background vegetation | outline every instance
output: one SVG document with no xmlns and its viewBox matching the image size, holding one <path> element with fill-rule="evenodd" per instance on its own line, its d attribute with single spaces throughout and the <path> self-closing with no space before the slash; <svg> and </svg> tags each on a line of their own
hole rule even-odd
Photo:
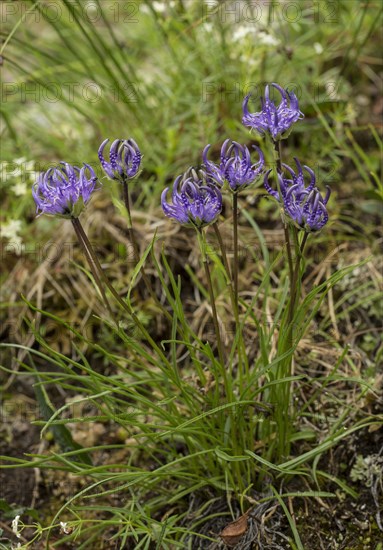
<svg viewBox="0 0 383 550">
<path fill-rule="evenodd" d="M 382 448 L 381 242 L 381 185 L 382 59 L 378 55 L 382 5 L 373 1 L 228 2 L 178 1 L 43 0 L 2 3 L 2 190 L 2 345 L 3 424 L 0 451 L 3 456 L 2 547 L 9 548 L 18 543 L 35 548 L 220 548 L 222 529 L 251 508 L 253 512 L 237 548 L 381 548 Z M 104 311 L 68 222 L 35 215 L 30 189 L 36 173 L 61 160 L 97 165 L 97 149 L 103 138 L 135 138 L 144 155 L 142 172 L 132 185 L 134 223 L 143 253 L 157 231 L 156 256 L 160 263 L 159 274 L 151 261 L 148 275 L 166 307 L 165 287 L 175 299 L 172 310 L 183 304 L 186 323 L 201 340 L 215 343 L 194 235 L 165 219 L 158 205 L 162 189 L 189 166 L 199 164 L 203 147 L 211 142 L 216 153 L 226 136 L 248 145 L 261 142 L 241 125 L 241 103 L 245 94 L 252 90 L 256 110 L 266 81 L 295 89 L 305 116 L 289 141 L 286 159 L 296 155 L 316 171 L 319 183 L 331 185 L 330 224 L 309 245 L 309 259 L 302 291 L 323 282 L 338 270 L 352 265 L 314 312 L 296 351 L 294 394 L 299 411 L 291 458 L 274 471 L 220 444 L 221 433 L 203 440 L 203 433 L 213 433 L 216 418 L 203 408 L 211 380 L 206 374 L 204 386 L 181 352 L 165 345 L 189 399 L 184 409 L 164 388 L 166 378 L 133 342 L 131 326 L 125 327 L 130 335 L 124 342 L 104 318 Z M 278 256 L 284 239 L 278 214 L 260 186 L 241 199 L 241 284 L 243 300 L 256 297 L 254 312 L 262 312 L 264 341 L 253 318 L 246 325 L 246 344 L 255 363 L 260 360 L 259 345 L 262 340 L 273 353 L 276 314 L 283 297 L 285 270 Z M 82 219 L 110 277 L 121 294 L 128 291 L 132 270 L 125 216 L 116 186 L 105 180 Z M 173 338 L 175 332 L 149 297 L 135 292 L 131 298 L 141 320 L 159 342 Z M 259 482 L 238 494 L 234 472 L 243 465 L 258 472 Z M 12 532 L 11 522 L 17 514 L 26 525 L 20 539 Z M 222 323 L 231 337 L 224 297 L 220 306 Z M 216 269 L 215 282 L 218 296 L 224 296 L 224 282 Z M 263 441 L 255 441 L 246 448 L 262 456 Z M 239 414 L 238 434 L 243 434 L 247 416 Z M 261 283 L 268 274 L 268 302 Z M 225 237 L 230 255 L 230 234 Z M 167 256 L 160 258 L 162 243 Z"/>
</svg>

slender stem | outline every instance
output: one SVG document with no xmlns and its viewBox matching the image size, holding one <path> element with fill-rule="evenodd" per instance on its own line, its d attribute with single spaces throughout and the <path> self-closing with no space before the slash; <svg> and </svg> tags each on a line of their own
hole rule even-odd
<svg viewBox="0 0 383 550">
<path fill-rule="evenodd" d="M 275 402 L 278 404 L 276 410 L 276 418 L 278 429 L 277 446 L 279 458 L 281 459 L 289 454 L 290 450 L 290 445 L 288 435 L 290 426 L 289 421 L 289 413 L 291 384 L 288 382 L 277 384 L 273 390 Z M 288 265 L 290 289 L 290 298 L 287 315 L 287 325 L 281 331 L 283 338 L 281 342 L 281 355 L 292 348 L 292 321 L 294 312 L 295 298 L 295 276 L 290 235 L 290 228 L 283 217 L 283 223 Z M 281 187 L 280 189 L 279 175 L 282 175 L 282 152 L 280 140 L 273 142 L 274 146 L 276 163 L 276 175 L 278 191 L 282 209 L 283 209 Z M 276 376 L 279 380 L 291 374 L 292 355 L 289 355 L 286 359 L 278 364 Z M 297 238 L 297 230 L 293 227 L 295 242 Z M 300 262 L 300 254 L 296 252 L 296 260 Z M 299 265 L 297 269 L 299 273 Z"/>
<path fill-rule="evenodd" d="M 215 222 L 212 226 L 215 232 L 217 238 L 221 253 L 225 269 L 227 273 L 229 279 L 231 284 L 231 271 L 229 263 L 227 257 L 225 248 L 221 234 L 218 227 L 217 222 Z"/>
<path fill-rule="evenodd" d="M 127 181 L 125 177 L 122 182 L 122 191 L 123 201 L 126 209 L 128 221 L 128 231 L 129 239 L 133 247 L 134 261 L 137 264 L 139 260 L 139 250 L 137 242 L 135 238 L 130 208 L 130 202 L 129 191 Z M 144 265 L 142 265 L 141 270 L 141 275 L 147 290 L 154 301 L 170 322 L 172 322 L 172 318 L 168 311 L 164 307 L 161 303 L 153 290 L 146 272 Z"/>
<path fill-rule="evenodd" d="M 204 261 L 204 267 L 207 280 L 212 310 L 215 329 L 217 340 L 219 359 L 222 365 L 225 363 L 224 358 L 223 348 L 221 336 L 219 326 L 217 312 L 215 304 L 212 283 L 210 273 L 209 265 L 207 261 Z"/>
<path fill-rule="evenodd" d="M 127 230 L 128 228 L 129 239 L 133 247 L 134 260 L 136 264 L 139 260 L 139 256 L 138 247 L 135 237 L 133 229 L 131 213 L 130 206 L 130 202 L 128 185 L 125 177 L 122 182 L 122 189 L 123 201 L 126 209 L 128 220 L 128 224 Z"/>
<path fill-rule="evenodd" d="M 227 276 L 227 285 L 228 283 L 230 297 L 236 320 L 238 316 L 238 312 L 236 309 L 236 305 L 234 296 L 234 292 L 231 277 L 231 273 L 230 266 L 228 261 L 224 244 L 222 238 L 221 234 L 218 227 L 217 222 L 214 222 L 213 226 L 218 242 L 222 258 L 223 263 Z"/>
<path fill-rule="evenodd" d="M 282 151 L 281 144 L 280 140 L 276 140 L 278 141 L 273 141 L 276 154 L 277 173 L 282 174 Z"/>
<path fill-rule="evenodd" d="M 290 286 L 291 288 L 293 277 L 293 270 L 294 272 L 293 263 L 292 250 L 290 238 L 290 234 L 288 225 L 284 222 L 284 230 L 286 246 L 288 260 L 289 272 Z"/>
<path fill-rule="evenodd" d="M 111 307 L 106 295 L 102 284 L 99 276 L 97 268 L 87 247 L 82 237 L 81 229 L 80 231 L 79 227 L 80 223 L 78 218 L 72 218 L 71 221 L 75 231 L 77 237 L 86 258 L 90 267 L 92 274 L 98 287 L 104 302 L 112 319 L 114 316 Z"/>
<path fill-rule="evenodd" d="M 236 301 L 233 287 L 231 279 L 231 273 L 230 268 L 221 234 L 218 227 L 217 223 L 214 223 L 213 226 L 219 245 L 224 266 L 227 273 L 230 298 L 233 310 L 235 321 L 236 327 L 236 331 L 240 331 L 239 335 L 238 346 L 238 357 L 239 365 L 243 364 L 242 363 L 242 354 L 247 360 L 246 353 L 246 348 L 244 344 L 242 331 L 240 325 L 239 318 L 238 305 Z"/>
<path fill-rule="evenodd" d="M 286 222 L 283 220 L 284 233 L 285 237 L 286 248 L 288 261 L 289 272 L 290 286 L 293 278 L 293 263 L 290 237 L 289 228 Z M 277 178 L 277 184 L 280 198 L 281 200 L 281 192 L 279 183 L 278 174 L 282 174 L 282 157 L 281 140 L 276 140 L 278 141 L 273 141 L 276 154 Z"/>
<path fill-rule="evenodd" d="M 289 316 L 288 314 L 289 324 L 291 325 L 293 318 L 296 301 L 298 294 L 298 285 L 300 273 L 300 268 L 302 256 L 303 251 L 309 234 L 305 231 L 302 241 L 301 245 L 299 245 L 298 238 L 296 244 L 296 261 L 293 276 L 291 287 L 291 295 L 289 307 Z M 292 325 L 289 329 L 292 337 Z"/>
<path fill-rule="evenodd" d="M 211 277 L 209 265 L 208 260 L 206 253 L 206 243 L 205 236 L 202 229 L 197 229 L 197 234 L 203 263 L 206 277 L 207 281 L 213 320 L 216 335 L 218 352 L 220 362 L 223 367 L 225 364 L 223 348 L 219 325 L 217 312 L 215 302 L 214 292 Z"/>
<path fill-rule="evenodd" d="M 233 194 L 233 201 L 232 205 L 233 213 L 233 244 L 234 250 L 233 269 L 234 289 L 234 293 L 235 305 L 236 311 L 239 311 L 238 302 L 238 249 L 238 195 L 235 191 Z"/>
<path fill-rule="evenodd" d="M 301 244 L 299 244 L 298 233 L 296 230 L 294 233 L 296 254 L 294 271 L 290 289 L 290 300 L 289 305 L 286 341 L 288 348 L 292 348 L 294 339 L 294 330 L 293 321 L 295 308 L 300 295 L 301 283 L 301 266 L 302 254 L 308 237 L 308 233 L 304 234 Z M 279 451 L 280 457 L 288 456 L 290 447 L 287 436 L 288 432 L 288 423 L 286 420 L 288 417 L 288 411 L 291 404 L 289 395 L 290 391 L 291 383 L 286 383 L 281 388 L 281 401 L 284 405 L 281 410 L 279 441 Z M 291 376 L 292 354 L 287 361 L 282 376 Z"/>
<path fill-rule="evenodd" d="M 294 317 L 294 313 L 297 295 L 298 295 L 298 291 L 297 287 L 298 283 L 300 268 L 301 257 L 300 252 L 297 252 L 295 260 L 295 265 L 293 273 L 293 276 L 290 287 L 290 300 L 288 314 L 288 343 L 291 347 L 293 343 L 293 329 L 292 322 Z M 299 250 L 297 246 L 295 250 Z"/>
<path fill-rule="evenodd" d="M 130 316 L 144 337 L 159 356 L 168 366 L 169 362 L 162 351 L 150 335 L 137 316 L 130 305 L 119 296 L 119 295 L 106 276 L 102 268 L 91 244 L 85 232 L 79 219 L 77 219 L 77 227 L 78 233 L 81 237 L 97 270 L 99 274 L 100 278 L 120 305 Z"/>
<path fill-rule="evenodd" d="M 302 240 L 302 242 L 300 246 L 300 254 L 302 255 L 308 238 L 309 234 L 310 233 L 305 232 L 304 236 Z"/>
</svg>

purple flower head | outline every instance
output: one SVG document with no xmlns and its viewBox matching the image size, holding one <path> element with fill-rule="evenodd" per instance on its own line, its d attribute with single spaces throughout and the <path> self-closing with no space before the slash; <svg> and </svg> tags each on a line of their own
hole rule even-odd
<svg viewBox="0 0 383 550">
<path fill-rule="evenodd" d="M 280 174 L 278 174 L 280 192 L 271 188 L 268 179 L 271 169 L 265 174 L 264 185 L 269 194 L 279 201 L 283 203 L 284 212 L 295 224 L 298 228 L 303 229 L 307 232 L 319 231 L 328 222 L 328 215 L 326 207 L 331 193 L 330 188 L 326 185 L 327 191 L 326 195 L 323 199 L 316 185 L 316 180 L 314 172 L 307 166 L 303 166 L 310 176 L 310 181 L 307 186 L 305 184 L 303 170 L 299 161 L 296 157 L 297 172 L 296 174 L 292 168 L 285 164 L 282 165 L 291 177 L 291 179 Z"/>
<path fill-rule="evenodd" d="M 259 152 L 260 160 L 256 163 L 252 165 L 250 154 L 248 148 L 228 139 L 223 144 L 221 149 L 220 164 L 218 165 L 207 159 L 207 155 L 210 147 L 208 144 L 204 149 L 203 154 L 203 161 L 209 181 L 214 182 L 221 186 L 227 181 L 232 191 L 236 191 L 253 183 L 263 170 L 264 164 L 264 157 L 262 152 L 257 146 L 252 146 Z"/>
<path fill-rule="evenodd" d="M 132 139 L 125 140 L 119 139 L 116 140 L 111 144 L 109 152 L 109 162 L 106 161 L 104 155 L 104 150 L 106 145 L 109 141 L 109 139 L 105 139 L 101 144 L 98 151 L 98 156 L 103 169 L 106 175 L 111 179 L 122 181 L 133 178 L 137 173 L 140 167 L 142 155 L 136 142 Z"/>
<path fill-rule="evenodd" d="M 81 168 L 69 164 L 62 161 L 57 167 L 50 168 L 45 172 L 40 174 L 38 180 L 32 185 L 32 194 L 37 207 L 36 211 L 39 215 L 44 214 L 55 215 L 66 218 L 77 218 L 89 200 L 96 186 L 97 177 L 93 169 L 90 165 L 86 164 Z"/>
<path fill-rule="evenodd" d="M 243 102 L 243 116 L 242 121 L 244 125 L 253 128 L 262 135 L 268 133 L 274 141 L 287 137 L 293 124 L 304 116 L 299 109 L 298 100 L 295 94 L 284 89 L 275 83 L 270 84 L 281 94 L 281 100 L 278 106 L 269 98 L 269 86 L 267 85 L 265 89 L 265 98 L 261 100 L 262 111 L 255 113 L 248 112 L 248 105 L 250 94 L 246 96 Z"/>
<path fill-rule="evenodd" d="M 172 204 L 167 203 L 167 195 L 169 188 L 167 188 L 162 192 L 161 199 L 161 204 L 165 215 L 176 220 L 181 224 L 199 228 L 212 223 L 218 218 L 222 208 L 222 195 L 218 187 L 207 183 L 208 179 L 207 174 L 200 169 L 198 175 L 194 169 L 190 168 L 185 174 L 177 177 L 173 185 L 172 194 Z"/>
</svg>

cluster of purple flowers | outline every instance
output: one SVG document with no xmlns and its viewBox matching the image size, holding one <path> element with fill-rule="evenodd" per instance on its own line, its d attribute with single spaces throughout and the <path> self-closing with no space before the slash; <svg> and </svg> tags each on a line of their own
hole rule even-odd
<svg viewBox="0 0 383 550">
<path fill-rule="evenodd" d="M 161 202 L 164 213 L 169 217 L 173 218 L 182 224 L 198 227 L 198 228 L 211 223 L 215 221 L 221 212 L 222 206 L 222 195 L 218 187 L 207 183 L 208 178 L 207 173 L 202 170 L 197 174 L 195 170 L 191 168 L 183 175 L 178 176 L 174 182 L 171 196 L 172 200 L 172 205 L 168 204 L 166 198 L 169 188 L 164 189 L 161 198 Z"/>
<path fill-rule="evenodd" d="M 258 147 L 254 146 L 260 156 L 257 163 L 252 162 L 249 148 L 227 138 L 221 147 L 220 162 L 216 163 L 208 159 L 210 144 L 204 148 L 202 156 L 204 172 L 203 184 L 195 181 L 194 193 L 187 198 L 182 184 L 180 194 L 178 190 L 180 182 L 189 181 L 185 174 L 175 180 L 171 206 L 166 202 L 167 188 L 162 195 L 162 207 L 165 214 L 183 224 L 200 227 L 216 221 L 220 213 L 216 206 L 222 203 L 222 189 L 226 181 L 232 193 L 236 193 L 255 182 L 263 172 L 265 162 L 263 153 Z M 306 188 L 300 162 L 295 159 L 298 171 L 297 175 L 287 164 L 282 166 L 290 174 L 291 179 L 278 172 L 280 193 L 271 188 L 268 180 L 271 170 L 267 171 L 264 178 L 265 188 L 273 197 L 283 204 L 285 215 L 299 228 L 308 232 L 320 230 L 328 221 L 326 206 L 330 195 L 329 188 L 326 197 L 322 197 L 316 185 L 315 175 L 309 167 L 305 166 L 312 179 Z M 248 106 L 250 96 L 246 96 L 243 103 L 243 123 L 263 135 L 268 135 L 274 143 L 287 137 L 294 123 L 304 117 L 299 108 L 297 96 L 274 83 L 270 85 L 280 93 L 281 100 L 278 106 L 270 98 L 270 87 L 266 85 L 265 98 L 261 100 L 262 110 L 257 113 L 249 113 Z M 194 215 L 193 200 L 201 202 L 201 193 L 204 197 L 204 217 Z M 218 199 L 211 203 L 207 198 L 208 188 Z"/>
<path fill-rule="evenodd" d="M 226 180 L 231 190 L 234 194 L 254 182 L 261 175 L 264 165 L 264 157 L 260 149 L 256 147 L 261 158 L 256 164 L 252 163 L 248 148 L 230 140 L 226 140 L 222 145 L 220 164 L 216 164 L 206 158 L 211 145 L 206 146 L 203 152 L 203 168 L 198 171 L 199 177 L 194 169 L 189 168 L 185 174 L 177 177 L 173 185 L 172 204 L 168 204 L 166 200 L 168 188 L 162 193 L 161 202 L 164 214 L 183 224 L 199 227 L 215 222 L 220 214 L 223 202 L 221 190 Z M 179 193 L 178 189 L 181 181 L 181 188 Z M 202 207 L 203 203 L 203 215 L 201 218 Z M 194 191 L 191 192 L 191 185 Z"/>
<path fill-rule="evenodd" d="M 86 164 L 81 168 L 63 162 L 56 168 L 51 167 L 45 173 L 41 173 L 38 179 L 34 184 L 32 188 L 32 194 L 37 207 L 37 212 L 65 217 L 77 217 L 85 205 L 89 200 L 93 192 L 96 188 L 97 180 L 96 174 L 91 166 Z"/>
<path fill-rule="evenodd" d="M 270 187 L 268 179 L 271 169 L 265 174 L 264 185 L 269 194 L 283 204 L 285 214 L 294 222 L 299 229 L 303 229 L 307 232 L 319 231 L 328 222 L 328 214 L 326 208 L 330 195 L 330 189 L 327 185 L 327 192 L 325 198 L 322 197 L 319 191 L 316 187 L 316 178 L 314 172 L 307 166 L 303 166 L 310 176 L 310 182 L 306 187 L 303 172 L 299 159 L 294 158 L 297 168 L 297 173 L 289 166 L 285 164 L 282 165 L 292 178 L 290 179 L 283 174 L 278 174 L 279 185 L 280 193 Z"/>
<path fill-rule="evenodd" d="M 54 215 L 66 218 L 77 218 L 95 190 L 99 188 L 96 184 L 98 179 L 93 168 L 87 163 L 82 168 L 61 162 L 57 167 L 53 167 L 42 173 L 32 187 L 32 194 L 36 204 L 38 215 L 45 214 Z M 133 139 L 124 140 L 118 139 L 113 142 L 109 151 L 109 163 L 104 159 L 104 149 L 109 140 L 107 138 L 101 145 L 98 152 L 101 165 L 106 175 L 111 179 L 116 179 L 122 182 L 131 179 L 136 176 L 140 167 L 142 156 L 138 146 Z"/>
<path fill-rule="evenodd" d="M 220 164 L 218 165 L 207 159 L 207 155 L 211 145 L 207 145 L 203 151 L 203 164 L 211 181 L 222 187 L 226 180 L 230 186 L 231 190 L 235 192 L 253 183 L 262 172 L 264 165 L 264 156 L 261 150 L 257 147 L 253 146 L 259 153 L 260 159 L 257 164 L 252 164 L 249 150 L 246 146 L 242 146 L 236 142 L 227 139 L 222 145 L 220 159 Z"/>
<path fill-rule="evenodd" d="M 111 179 L 122 181 L 133 178 L 137 173 L 140 167 L 142 156 L 138 146 L 134 140 L 130 138 L 127 140 L 118 139 L 114 141 L 110 147 L 109 154 L 110 162 L 105 161 L 104 152 L 105 147 L 109 141 L 109 139 L 104 140 L 98 151 L 98 156 L 102 167 L 106 175 Z"/>
<path fill-rule="evenodd" d="M 257 146 L 253 146 L 259 156 L 258 162 L 253 163 L 248 147 L 227 138 L 221 147 L 220 160 L 217 164 L 208 158 L 210 144 L 205 147 L 202 154 L 202 169 L 196 171 L 191 168 L 175 179 L 171 195 L 171 203 L 167 203 L 168 187 L 161 194 L 161 202 L 164 214 L 182 224 L 200 228 L 216 221 L 220 214 L 223 202 L 222 191 L 226 182 L 230 191 L 235 194 L 257 181 L 264 172 L 265 161 L 263 153 Z M 33 186 L 33 196 L 36 203 L 38 214 L 42 213 L 72 218 L 77 217 L 97 187 L 97 178 L 92 167 L 86 164 L 81 168 L 61 162 L 57 168 L 51 168 L 40 176 Z M 282 204 L 286 216 L 299 228 L 307 232 L 320 230 L 329 220 L 326 207 L 330 194 L 329 188 L 324 199 L 316 186 L 315 175 L 307 165 L 303 167 L 311 178 L 306 187 L 301 163 L 295 158 L 297 173 L 286 164 L 281 165 L 288 174 L 278 173 L 278 191 L 272 189 L 269 183 L 270 170 L 264 175 L 264 185 L 269 194 Z M 295 94 L 284 89 L 274 82 L 271 87 L 279 92 L 281 99 L 277 106 L 270 97 L 270 87 L 266 85 L 265 96 L 261 102 L 261 112 L 249 113 L 248 106 L 250 96 L 246 96 L 243 103 L 243 124 L 255 130 L 260 134 L 269 136 L 274 143 L 287 137 L 294 123 L 303 117 Z M 98 156 L 103 170 L 108 178 L 119 181 L 125 185 L 128 180 L 136 176 L 140 168 L 142 157 L 139 147 L 133 139 L 113 141 L 109 149 L 108 159 L 105 158 L 105 148 L 110 140 L 106 139 L 99 145 Z"/>
<path fill-rule="evenodd" d="M 244 125 L 256 130 L 262 135 L 269 133 L 273 140 L 282 139 L 288 136 L 291 130 L 293 124 L 304 116 L 299 109 L 298 100 L 295 94 L 284 89 L 277 84 L 274 83 L 270 85 L 275 88 L 281 95 L 281 102 L 277 107 L 270 97 L 270 89 L 268 84 L 265 89 L 265 98 L 261 100 L 262 111 L 255 113 L 249 113 L 248 108 L 248 103 L 250 98 L 250 94 L 246 96 L 243 102 L 243 117 L 242 121 Z"/>
</svg>

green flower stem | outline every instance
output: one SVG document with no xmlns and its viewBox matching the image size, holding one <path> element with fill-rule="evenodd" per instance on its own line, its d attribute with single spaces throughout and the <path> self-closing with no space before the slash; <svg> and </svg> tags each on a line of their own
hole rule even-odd
<svg viewBox="0 0 383 550">
<path fill-rule="evenodd" d="M 285 220 L 283 220 L 284 233 L 285 237 L 286 248 L 288 261 L 289 273 L 290 285 L 292 284 L 293 274 L 293 261 L 292 254 L 290 237 L 289 228 Z M 281 140 L 273 141 L 276 157 L 276 178 L 279 196 L 281 199 L 281 192 L 279 183 L 278 174 L 282 174 L 282 157 Z"/>
<path fill-rule="evenodd" d="M 217 222 L 215 222 L 212 226 L 215 232 L 217 238 L 221 253 L 223 262 L 226 272 L 227 272 L 230 283 L 230 288 L 232 289 L 233 288 L 231 282 L 231 271 L 229 263 L 227 257 L 225 248 L 221 234 L 219 230 Z"/>
<path fill-rule="evenodd" d="M 231 278 L 231 272 L 224 245 L 221 234 L 219 230 L 217 222 L 214 222 L 213 226 L 218 242 L 220 248 L 223 264 L 227 275 L 230 298 L 234 314 L 235 321 L 236 327 L 236 331 L 240 331 L 239 335 L 238 344 L 238 358 L 239 366 L 242 367 L 242 360 L 243 356 L 246 360 L 245 363 L 247 366 L 247 361 L 246 350 L 243 339 L 243 336 L 240 324 L 239 319 L 238 305 L 235 299 L 235 295 Z M 242 370 L 240 367 L 240 372 Z"/>
<path fill-rule="evenodd" d="M 238 196 L 237 192 L 233 192 L 233 197 L 232 207 L 233 213 L 233 245 L 234 249 L 233 270 L 234 294 L 235 305 L 235 309 L 238 313 L 238 250 Z"/>
<path fill-rule="evenodd" d="M 234 291 L 231 276 L 231 271 L 230 266 L 228 261 L 224 244 L 222 238 L 221 234 L 218 227 L 217 222 L 215 222 L 212 226 L 215 232 L 218 242 L 219 246 L 224 267 L 227 274 L 227 278 L 230 297 L 236 321 L 237 323 L 238 317 L 238 312 L 236 307 Z"/>
<path fill-rule="evenodd" d="M 163 352 L 152 338 L 135 313 L 130 305 L 121 298 L 106 276 L 102 268 L 91 244 L 85 232 L 79 219 L 77 218 L 75 222 L 76 228 L 76 233 L 82 241 L 87 249 L 93 265 L 94 265 L 98 272 L 100 278 L 119 304 L 129 315 L 143 336 L 154 350 L 156 351 L 158 355 L 168 367 L 170 364 Z"/>
<path fill-rule="evenodd" d="M 303 256 L 303 252 L 309 235 L 309 233 L 305 233 L 300 246 L 300 255 Z"/>
<path fill-rule="evenodd" d="M 138 247 L 135 237 L 133 229 L 131 213 L 130 206 L 130 200 L 128 186 L 126 179 L 124 178 L 122 182 L 122 189 L 123 201 L 126 209 L 128 220 L 127 226 L 130 241 L 133 247 L 134 260 L 136 264 L 139 260 L 139 256 Z"/>
<path fill-rule="evenodd" d="M 301 261 L 303 256 L 303 252 L 309 233 L 305 232 L 301 243 L 299 245 L 298 234 L 296 240 L 296 258 L 295 265 L 291 287 L 291 294 L 289 308 L 289 313 L 288 317 L 289 321 L 291 334 L 290 335 L 290 339 L 291 341 L 293 336 L 292 331 L 292 322 L 297 298 L 299 298 L 299 293 L 298 284 L 300 284 L 300 273 Z"/>
<path fill-rule="evenodd" d="M 125 177 L 122 182 L 122 191 L 123 201 L 126 209 L 128 221 L 127 222 L 128 227 L 127 228 L 130 241 L 133 247 L 134 261 L 137 264 L 139 260 L 139 251 L 133 228 L 130 206 L 130 202 L 129 191 L 127 181 Z M 156 304 L 164 314 L 167 319 L 172 323 L 172 318 L 170 314 L 164 307 L 161 303 L 156 295 L 153 290 L 146 272 L 144 265 L 142 265 L 141 269 L 141 273 L 145 286 L 151 297 Z"/>
<path fill-rule="evenodd" d="M 302 241 L 303 247 L 299 247 L 298 231 L 296 227 L 292 227 L 295 251 L 295 266 L 293 261 L 292 246 L 290 235 L 290 227 L 282 214 L 288 264 L 290 289 L 290 297 L 288 308 L 286 321 L 281 325 L 280 332 L 281 344 L 279 348 L 279 353 L 283 355 L 292 349 L 293 341 L 293 320 L 297 297 L 301 262 L 303 248 L 306 240 Z M 285 382 L 276 385 L 273 390 L 273 400 L 276 405 L 276 420 L 278 428 L 277 441 L 277 455 L 280 460 L 289 455 L 290 449 L 289 433 L 290 429 L 290 422 L 289 411 L 291 403 L 290 395 L 291 391 L 291 382 Z M 278 174 L 282 174 L 282 155 L 281 140 L 273 141 L 276 161 L 276 177 L 279 196 L 282 201 L 282 197 L 278 176 Z M 292 357 L 292 352 L 287 358 L 279 362 L 276 374 L 276 379 L 280 380 L 291 375 Z"/>
<path fill-rule="evenodd" d="M 220 331 L 217 312 L 215 302 L 214 292 L 211 278 L 209 265 L 207 256 L 206 251 L 206 242 L 205 235 L 202 229 L 197 228 L 197 233 L 198 241 L 200 249 L 206 277 L 207 281 L 209 294 L 212 311 L 213 321 L 216 335 L 219 360 L 223 368 L 225 364 L 223 346 Z"/>
<path fill-rule="evenodd" d="M 112 319 L 114 315 L 100 279 L 96 265 L 93 260 L 92 256 L 87 247 L 82 237 L 82 233 L 79 228 L 80 222 L 78 218 L 72 218 L 71 221 L 75 231 L 78 240 L 85 256 L 90 267 L 93 276 L 98 287 L 104 302 Z"/>
<path fill-rule="evenodd" d="M 293 321 L 295 308 L 300 295 L 301 285 L 301 264 L 303 257 L 303 251 L 309 234 L 306 231 L 300 245 L 297 230 L 294 234 L 295 238 L 296 252 L 295 265 L 291 285 L 291 289 L 289 307 L 287 319 L 287 334 L 281 352 L 283 354 L 291 348 L 294 342 L 294 326 Z M 278 450 L 280 459 L 289 455 L 290 444 L 288 439 L 289 421 L 290 395 L 291 382 L 286 382 L 276 390 L 280 392 L 278 401 L 280 404 L 278 415 L 279 436 L 278 443 Z M 280 373 L 278 377 L 286 377 L 291 375 L 292 354 L 287 359 L 280 363 Z"/>
</svg>

